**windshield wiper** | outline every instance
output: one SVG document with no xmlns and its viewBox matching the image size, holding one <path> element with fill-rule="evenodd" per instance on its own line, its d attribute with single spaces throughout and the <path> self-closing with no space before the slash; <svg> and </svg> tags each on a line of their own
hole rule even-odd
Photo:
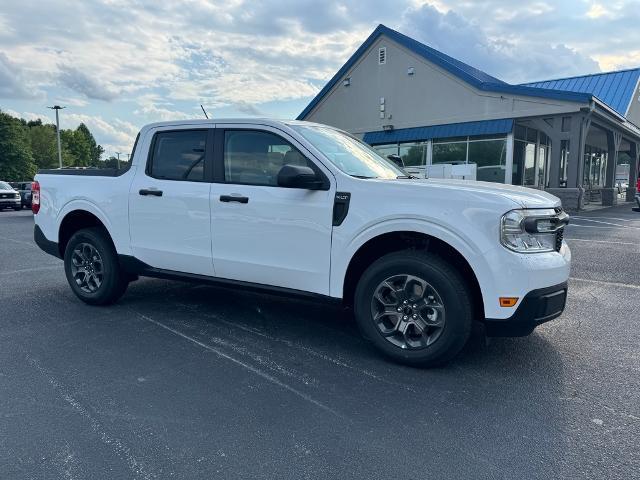
<svg viewBox="0 0 640 480">
<path fill-rule="evenodd" d="M 397 176 L 396 179 L 417 179 L 419 178 L 413 175 L 399 175 L 401 176 Z"/>
<path fill-rule="evenodd" d="M 356 175 L 351 175 L 352 177 L 360 179 L 375 179 L 379 177 L 372 176 L 374 177 L 370 176 Z"/>
</svg>

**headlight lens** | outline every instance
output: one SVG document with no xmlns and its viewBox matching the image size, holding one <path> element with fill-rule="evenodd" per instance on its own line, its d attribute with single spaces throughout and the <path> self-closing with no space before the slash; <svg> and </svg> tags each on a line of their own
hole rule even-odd
<svg viewBox="0 0 640 480">
<path fill-rule="evenodd" d="M 15 198 L 21 198 L 20 195 L 20 193 L 15 193 Z"/>
<path fill-rule="evenodd" d="M 556 237 L 558 230 L 562 229 L 568 222 L 569 217 L 566 213 L 552 209 L 545 209 L 533 210 L 522 209 L 509 211 L 501 219 L 501 243 L 508 249 L 521 253 L 538 253 L 556 251 Z"/>
</svg>

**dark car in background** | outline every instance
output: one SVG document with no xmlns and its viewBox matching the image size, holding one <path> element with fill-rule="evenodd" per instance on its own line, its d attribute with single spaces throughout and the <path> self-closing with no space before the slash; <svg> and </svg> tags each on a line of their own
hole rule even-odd
<svg viewBox="0 0 640 480">
<path fill-rule="evenodd" d="M 6 182 L 0 181 L 0 210 L 7 208 L 12 208 L 15 210 L 22 210 L 22 201 L 20 193 L 16 190 L 10 185 Z"/>
<path fill-rule="evenodd" d="M 21 199 L 21 206 L 24 207 L 31 208 L 32 198 L 31 186 L 32 182 L 30 181 L 25 181 L 21 182 L 10 182 L 11 186 L 20 193 Z"/>
</svg>

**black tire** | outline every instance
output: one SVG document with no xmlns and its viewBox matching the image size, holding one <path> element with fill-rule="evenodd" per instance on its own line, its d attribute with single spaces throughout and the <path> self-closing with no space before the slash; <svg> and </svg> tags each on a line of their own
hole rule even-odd
<svg viewBox="0 0 640 480">
<path fill-rule="evenodd" d="M 21 205 L 20 207 L 13 207 L 13 210 L 16 211 L 21 211 L 22 209 Z"/>
<path fill-rule="evenodd" d="M 471 331 L 473 316 L 472 298 L 467 284 L 457 270 L 437 255 L 413 250 L 406 250 L 385 255 L 373 263 L 363 274 L 356 288 L 354 303 L 355 317 L 362 333 L 378 350 L 391 359 L 406 365 L 424 367 L 442 365 L 457 355 L 467 342 Z M 418 292 L 417 300 L 409 300 L 408 307 L 402 307 L 409 282 L 413 282 L 412 293 Z M 394 287 L 402 284 L 404 275 L 410 280 L 405 281 L 404 293 L 390 288 L 384 293 L 385 285 L 399 281 Z M 384 322 L 374 320 L 374 315 L 388 307 L 390 312 L 379 316 L 385 318 Z M 424 330 L 418 329 L 418 324 L 406 326 L 416 315 Z M 407 319 L 403 334 L 397 330 L 402 318 Z M 411 311 L 397 314 L 392 310 L 397 307 L 407 308 Z M 423 317 L 434 317 L 433 328 Z M 389 326 L 386 337 L 382 330 L 389 322 Z M 377 299 L 385 295 L 385 304 Z M 431 310 L 430 303 L 438 308 Z M 439 321 L 443 327 L 436 327 Z M 409 332 L 409 342 L 405 341 Z"/>
<path fill-rule="evenodd" d="M 78 230 L 70 239 L 65 249 L 64 258 L 65 273 L 72 290 L 83 302 L 93 305 L 107 305 L 116 302 L 125 292 L 129 283 L 127 275 L 120 267 L 115 249 L 107 233 L 100 226 Z M 78 281 L 74 277 L 74 253 L 82 246 L 87 249 L 93 248 L 98 254 L 99 262 L 84 268 L 91 268 L 94 273 L 99 273 L 101 280 L 98 286 L 95 281 L 89 285 L 81 286 Z M 78 272 L 80 275 L 85 272 Z M 75 255 L 76 259 L 80 257 Z M 86 291 L 90 289 L 94 291 Z"/>
</svg>

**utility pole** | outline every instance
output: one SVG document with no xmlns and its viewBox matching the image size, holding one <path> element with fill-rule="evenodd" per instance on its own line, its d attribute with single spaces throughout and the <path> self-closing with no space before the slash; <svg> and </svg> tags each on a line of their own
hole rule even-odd
<svg viewBox="0 0 640 480">
<path fill-rule="evenodd" d="M 117 170 L 121 169 L 120 168 L 120 156 L 121 152 L 113 152 L 116 154 L 117 158 Z"/>
<path fill-rule="evenodd" d="M 67 107 L 62 107 L 58 105 L 55 105 L 51 107 L 47 107 L 47 108 L 55 110 L 56 118 L 56 124 L 57 142 L 58 150 L 59 168 L 62 169 L 63 167 L 62 163 L 61 146 L 60 134 L 59 119 L 59 110 L 66 108 Z"/>
</svg>

